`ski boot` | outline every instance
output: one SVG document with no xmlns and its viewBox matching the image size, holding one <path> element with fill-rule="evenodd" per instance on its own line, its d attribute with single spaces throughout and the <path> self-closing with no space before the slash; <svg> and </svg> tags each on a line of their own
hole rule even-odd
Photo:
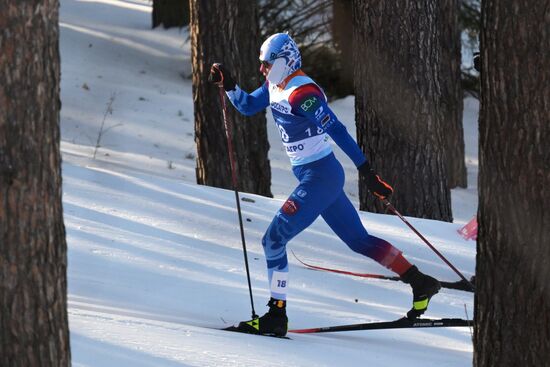
<svg viewBox="0 0 550 367">
<path fill-rule="evenodd" d="M 408 319 L 413 320 L 422 315 L 426 311 L 431 298 L 433 295 L 437 294 L 441 286 L 440 282 L 436 279 L 420 272 L 416 266 L 413 266 L 401 276 L 403 282 L 410 284 L 413 290 L 413 307 L 408 311 L 407 316 Z"/>
<path fill-rule="evenodd" d="M 281 337 L 286 335 L 288 327 L 288 319 L 286 313 L 286 301 L 271 298 L 267 305 L 269 307 L 269 311 L 261 317 L 246 321 L 240 322 L 238 326 L 231 330 L 245 333 L 277 336 Z"/>
</svg>

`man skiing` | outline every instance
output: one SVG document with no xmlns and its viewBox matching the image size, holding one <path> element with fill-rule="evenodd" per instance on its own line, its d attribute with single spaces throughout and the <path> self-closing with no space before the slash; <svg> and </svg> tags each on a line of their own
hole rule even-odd
<svg viewBox="0 0 550 367">
<path fill-rule="evenodd" d="M 404 282 L 411 285 L 413 292 L 413 306 L 406 316 L 413 320 L 424 313 L 432 296 L 438 292 L 441 286 L 437 280 L 420 272 L 417 267 L 409 263 L 398 249 L 383 239 L 370 235 L 361 223 L 358 213 L 343 190 L 345 178 L 343 168 L 332 152 L 329 137 L 346 153 L 366 179 L 368 190 L 381 199 L 389 197 L 393 191 L 392 187 L 381 179 L 372 168 L 357 144 L 327 104 L 327 99 L 321 88 L 301 70 L 301 56 L 297 45 L 287 33 L 277 33 L 265 40 L 260 49 L 260 70 L 266 78 L 266 82 L 250 94 L 240 89 L 223 64 L 212 64 L 209 80 L 224 88 L 229 99 L 236 109 L 246 115 L 252 115 L 270 106 L 294 173 L 299 183 L 286 201 L 276 214 L 262 239 L 262 243 L 266 258 L 271 297 L 268 303 L 269 311 L 260 318 L 239 323 L 238 330 L 249 333 L 283 336 L 287 333 L 286 297 L 288 284 L 288 267 L 286 244 L 294 237 L 309 226 L 320 215 L 341 240 L 354 251 L 372 259 L 399 275 Z"/>
</svg>

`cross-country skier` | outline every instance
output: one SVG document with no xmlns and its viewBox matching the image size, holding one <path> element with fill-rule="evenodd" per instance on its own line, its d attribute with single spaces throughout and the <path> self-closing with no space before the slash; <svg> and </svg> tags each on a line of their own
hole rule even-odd
<svg viewBox="0 0 550 367">
<path fill-rule="evenodd" d="M 409 263 L 398 249 L 383 239 L 370 235 L 361 223 L 358 213 L 344 192 L 344 170 L 332 151 L 329 136 L 346 153 L 366 179 L 368 191 L 382 199 L 387 198 L 394 190 L 377 175 L 356 143 L 329 107 L 323 90 L 301 70 L 301 57 L 298 47 L 287 33 L 277 33 L 265 40 L 260 49 L 260 70 L 267 80 L 262 86 L 249 94 L 238 86 L 227 69 L 221 64 L 213 64 L 210 71 L 209 80 L 224 88 L 228 97 L 235 108 L 245 115 L 253 115 L 270 106 L 295 175 L 299 182 L 297 186 L 276 214 L 262 239 L 262 243 L 266 258 L 271 297 L 268 303 L 269 311 L 257 319 L 241 322 L 238 327 L 243 332 L 284 336 L 287 332 L 286 300 L 288 283 L 288 266 L 286 246 L 291 239 L 310 225 L 320 215 L 341 240 L 354 251 L 372 259 L 399 275 L 404 282 L 411 285 L 413 292 L 413 306 L 406 316 L 412 320 L 425 312 L 431 297 L 442 287 L 437 280 L 420 272 L 417 267 Z"/>
</svg>

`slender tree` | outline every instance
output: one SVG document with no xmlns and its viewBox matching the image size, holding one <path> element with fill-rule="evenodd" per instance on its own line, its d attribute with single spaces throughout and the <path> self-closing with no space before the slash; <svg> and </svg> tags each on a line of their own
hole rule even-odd
<svg viewBox="0 0 550 367">
<path fill-rule="evenodd" d="M 438 28 L 441 39 L 439 43 L 442 48 L 439 83 L 441 87 L 444 116 L 443 124 L 444 128 L 445 148 L 447 155 L 446 160 L 448 183 L 450 188 L 460 187 L 467 188 L 467 173 L 465 161 L 465 149 L 462 116 L 463 112 L 463 92 L 461 82 L 461 34 L 459 26 L 459 0 L 440 0 L 438 8 L 439 12 L 437 21 L 439 24 Z"/>
<path fill-rule="evenodd" d="M 232 187 L 229 161 L 218 88 L 207 82 L 210 67 L 213 62 L 223 62 L 231 71 L 237 82 L 244 90 L 251 91 L 261 85 L 258 57 L 261 43 L 259 37 L 257 7 L 256 2 L 244 2 L 236 0 L 226 1 L 221 0 L 209 1 L 192 0 L 191 5 L 191 29 L 193 76 L 193 90 L 195 113 L 195 138 L 198 152 L 196 173 L 198 183 L 217 187 L 228 188 Z M 268 156 L 269 145 L 267 135 L 265 112 L 251 117 L 242 116 L 233 109 L 228 102 L 229 117 L 233 122 L 233 144 L 235 149 L 239 190 L 272 197 L 270 189 L 271 174 Z"/>
<path fill-rule="evenodd" d="M 0 2 L 0 130 L 0 366 L 20 367 L 70 366 L 70 354 L 67 311 L 67 252 L 61 202 L 61 170 L 59 116 L 60 106 L 59 91 L 60 79 L 58 9 L 58 0 L 23 0 L 14 5 L 10 2 Z"/>
<path fill-rule="evenodd" d="M 479 146 L 480 158 L 477 260 L 475 310 L 476 327 L 474 337 L 474 367 L 548 366 L 550 358 L 550 151 L 550 36 L 549 28 L 550 0 L 525 1 L 521 0 L 483 0 L 482 6 L 481 49 L 481 104 L 479 124 Z"/>
<path fill-rule="evenodd" d="M 331 23 L 333 43 L 339 55 L 339 76 L 340 92 L 345 95 L 353 94 L 354 79 L 353 70 L 353 51 L 354 45 L 352 41 L 353 37 L 353 27 L 349 26 L 353 23 L 352 12 L 352 0 L 339 0 L 332 3 L 332 21 Z"/>
<path fill-rule="evenodd" d="M 459 0 L 459 28 L 461 33 L 462 47 L 466 54 L 471 55 L 479 51 L 479 35 L 481 19 L 480 8 L 481 0 Z M 479 75 L 474 67 L 473 62 L 467 62 L 461 64 L 461 70 L 462 88 L 472 97 L 479 99 Z"/>
<path fill-rule="evenodd" d="M 403 214 L 452 222 L 451 201 L 447 178 L 444 131 L 445 127 L 441 80 L 442 49 L 438 17 L 440 13 L 441 0 L 430 0 L 421 2 L 372 0 L 353 0 L 354 37 L 355 51 L 354 56 L 355 76 L 357 137 L 359 142 L 373 166 L 396 189 L 391 201 Z M 371 195 L 367 195 L 366 185 L 360 177 L 360 208 L 372 211 L 383 211 L 381 203 Z"/>
<path fill-rule="evenodd" d="M 162 24 L 164 28 L 183 27 L 189 24 L 190 13 L 189 4 L 189 0 L 153 0 L 152 9 L 152 27 L 154 28 Z"/>
</svg>

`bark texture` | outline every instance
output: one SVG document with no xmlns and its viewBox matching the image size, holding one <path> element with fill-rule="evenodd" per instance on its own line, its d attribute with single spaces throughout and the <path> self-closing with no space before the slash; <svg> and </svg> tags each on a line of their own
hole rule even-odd
<svg viewBox="0 0 550 367">
<path fill-rule="evenodd" d="M 258 56 L 261 43 L 258 28 L 257 4 L 233 0 L 229 1 L 215 0 L 217 1 L 191 1 L 191 29 L 193 76 L 193 92 L 195 112 L 195 139 L 197 146 L 197 183 L 206 185 L 224 188 L 232 188 L 232 184 L 222 112 L 218 88 L 207 81 L 210 67 L 215 62 L 221 62 L 229 69 L 240 87 L 249 92 L 259 87 L 263 81 L 260 77 Z M 228 117 L 232 120 L 233 130 L 233 146 L 235 151 L 239 191 L 243 191 L 272 197 L 270 189 L 271 179 L 271 171 L 268 158 L 269 144 L 267 137 L 265 113 L 260 113 L 251 117 L 240 115 L 228 101 Z"/>
<path fill-rule="evenodd" d="M 481 105 L 479 125 L 480 155 L 479 196 L 475 313 L 477 327 L 474 336 L 474 363 L 475 367 L 490 366 L 547 366 L 550 359 L 550 88 L 550 0 L 529 1 L 513 0 L 505 1 L 487 0 L 482 3 L 481 58 Z"/>
<path fill-rule="evenodd" d="M 25 367 L 70 366 L 70 354 L 67 310 L 67 252 L 61 200 L 61 169 L 59 121 L 60 102 L 59 97 L 60 69 L 59 59 L 58 0 L 35 1 L 0 2 L 0 110 L 0 366 Z"/>
<path fill-rule="evenodd" d="M 353 5 L 354 33 L 354 44 L 362 46 L 355 48 L 354 58 L 355 74 L 357 139 L 375 170 L 395 188 L 392 202 L 404 215 L 448 221 L 452 221 L 451 200 L 447 177 L 444 131 L 445 112 L 441 80 L 442 46 L 438 18 L 441 4 L 440 0 L 417 1 L 354 0 Z M 360 209 L 380 212 L 384 210 L 381 203 L 367 192 L 364 178 L 360 177 Z"/>
<path fill-rule="evenodd" d="M 447 157 L 447 173 L 449 188 L 459 187 L 467 188 L 467 171 L 465 161 L 465 150 L 463 126 L 463 92 L 461 82 L 461 35 L 458 21 L 459 5 L 459 0 L 440 0 L 438 8 L 440 12 L 437 21 L 439 25 L 442 50 L 442 58 L 440 74 L 440 79 L 442 95 L 442 107 L 444 111 L 444 133 Z"/>
</svg>

